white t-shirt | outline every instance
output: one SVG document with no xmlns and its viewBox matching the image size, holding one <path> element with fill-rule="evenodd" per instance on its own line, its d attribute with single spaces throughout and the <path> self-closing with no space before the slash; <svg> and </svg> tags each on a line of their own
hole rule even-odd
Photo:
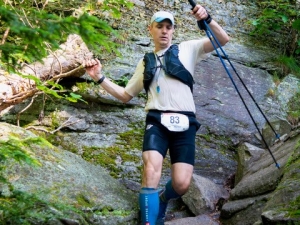
<svg viewBox="0 0 300 225">
<path fill-rule="evenodd" d="M 156 110 L 167 111 L 184 111 L 195 112 L 195 106 L 192 93 L 189 86 L 185 84 L 177 79 L 165 74 L 164 69 L 158 68 L 152 82 L 151 82 L 148 93 L 148 99 L 145 107 L 145 111 L 148 111 L 152 109 Z M 183 42 L 178 45 L 179 51 L 179 58 L 182 63 L 187 70 L 194 76 L 194 69 L 197 62 L 202 59 L 206 59 L 206 55 L 203 48 L 203 39 L 198 40 L 194 40 L 188 41 Z M 144 66 L 143 59 L 141 59 L 137 66 L 134 74 L 130 80 L 125 88 L 126 92 L 133 97 L 139 94 L 144 88 L 143 83 L 143 78 Z M 155 52 L 158 57 L 164 54 L 167 49 L 166 49 Z M 157 65 L 160 65 L 160 63 L 157 58 Z M 163 56 L 160 59 L 163 64 Z M 157 87 L 159 87 L 159 92 L 157 91 Z"/>
</svg>

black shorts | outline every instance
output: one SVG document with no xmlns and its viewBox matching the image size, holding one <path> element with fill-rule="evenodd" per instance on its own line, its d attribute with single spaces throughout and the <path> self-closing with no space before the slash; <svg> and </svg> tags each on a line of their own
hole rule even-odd
<svg viewBox="0 0 300 225">
<path fill-rule="evenodd" d="M 169 155 L 170 153 L 171 164 L 179 162 L 187 163 L 193 165 L 194 165 L 195 153 L 195 137 L 196 133 L 200 126 L 200 123 L 196 119 L 194 113 L 190 112 L 175 112 L 180 113 L 187 115 L 189 119 L 189 129 L 185 131 L 179 132 L 169 131 L 160 121 L 162 111 L 150 110 L 147 115 L 146 120 L 145 131 L 143 145 L 143 151 L 154 150 L 158 151 L 165 159 L 165 157 L 169 148 Z"/>
</svg>

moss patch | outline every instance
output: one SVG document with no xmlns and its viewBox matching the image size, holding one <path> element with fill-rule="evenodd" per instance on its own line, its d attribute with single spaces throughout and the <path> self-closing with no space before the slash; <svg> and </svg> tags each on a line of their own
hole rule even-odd
<svg viewBox="0 0 300 225">
<path fill-rule="evenodd" d="M 289 213 L 289 216 L 293 218 L 299 218 L 300 216 L 300 196 L 298 196 L 295 200 L 290 203 L 290 208 L 288 209 Z"/>
<path fill-rule="evenodd" d="M 80 194 L 76 196 L 76 200 L 77 200 L 79 206 L 82 207 L 82 206 L 87 207 L 92 207 L 93 205 L 94 204 L 90 202 L 89 199 L 88 199 L 82 194 Z"/>
<path fill-rule="evenodd" d="M 96 215 L 107 216 L 120 216 L 124 217 L 128 216 L 132 213 L 131 211 L 121 210 L 113 210 L 113 209 L 109 207 L 105 207 L 101 209 L 96 211 L 95 212 Z"/>
<path fill-rule="evenodd" d="M 132 162 L 136 165 L 140 164 L 141 158 L 138 154 L 135 154 L 135 152 L 141 151 L 142 147 L 143 135 L 144 129 L 140 128 L 135 127 L 135 128 L 120 134 L 117 139 L 117 143 L 112 146 L 100 148 L 98 147 L 84 147 L 84 152 L 82 156 L 84 159 L 95 164 L 101 165 L 103 167 L 109 170 L 111 176 L 115 178 L 120 178 L 121 174 L 122 174 L 123 170 L 121 166 L 124 162 L 129 163 L 127 162 Z M 141 166 L 137 166 L 138 170 L 141 171 Z"/>
<path fill-rule="evenodd" d="M 61 204 L 53 203 L 39 199 L 36 195 L 23 192 L 15 192 L 9 197 L 4 197 L 0 195 L 0 202 L 1 208 L 0 212 L 1 218 L 1 224 L 27 225 L 34 224 L 46 224 L 50 219 L 58 222 L 62 217 L 69 218 L 73 215 L 77 215 L 77 218 L 83 218 L 84 214 L 77 209 L 69 205 L 65 205 Z"/>
<path fill-rule="evenodd" d="M 218 136 L 214 134 L 210 133 L 206 133 L 208 134 L 197 134 L 196 137 L 196 142 L 197 146 L 202 146 L 203 148 L 207 147 L 203 145 L 207 145 L 210 146 L 212 145 L 222 153 L 226 154 L 226 151 L 229 150 L 234 150 L 233 144 L 232 143 L 229 137 L 222 136 Z"/>
</svg>

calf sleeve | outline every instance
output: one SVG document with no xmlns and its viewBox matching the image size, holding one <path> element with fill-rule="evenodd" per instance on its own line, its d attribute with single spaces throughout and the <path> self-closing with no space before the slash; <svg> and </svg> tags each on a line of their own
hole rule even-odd
<svg viewBox="0 0 300 225">
<path fill-rule="evenodd" d="M 176 192 L 172 186 L 172 180 L 170 180 L 166 183 L 164 192 L 160 195 L 160 197 L 163 202 L 167 202 L 171 199 L 177 198 L 182 196 L 180 195 Z"/>
<path fill-rule="evenodd" d="M 143 225 L 155 225 L 158 214 L 159 206 L 159 194 L 157 189 L 151 188 L 142 188 L 139 195 L 139 204 L 141 212 L 142 224 Z"/>
</svg>

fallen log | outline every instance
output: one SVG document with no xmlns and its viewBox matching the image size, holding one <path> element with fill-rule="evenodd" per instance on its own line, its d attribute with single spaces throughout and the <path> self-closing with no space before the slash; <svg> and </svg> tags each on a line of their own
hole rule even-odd
<svg viewBox="0 0 300 225">
<path fill-rule="evenodd" d="M 70 35 L 65 43 L 61 45 L 59 49 L 51 54 L 40 62 L 36 62 L 30 65 L 24 64 L 19 74 L 34 76 L 40 79 L 43 85 L 47 86 L 49 81 L 53 81 L 57 82 L 66 77 L 80 77 L 86 72 L 82 65 L 83 60 L 92 58 L 93 54 L 87 47 L 79 35 Z M 6 71 L 0 70 L 0 112 L 5 109 L 13 105 L 19 104 L 25 100 L 43 92 L 38 89 L 33 79 L 24 78 L 20 75 L 7 73 Z"/>
</svg>

